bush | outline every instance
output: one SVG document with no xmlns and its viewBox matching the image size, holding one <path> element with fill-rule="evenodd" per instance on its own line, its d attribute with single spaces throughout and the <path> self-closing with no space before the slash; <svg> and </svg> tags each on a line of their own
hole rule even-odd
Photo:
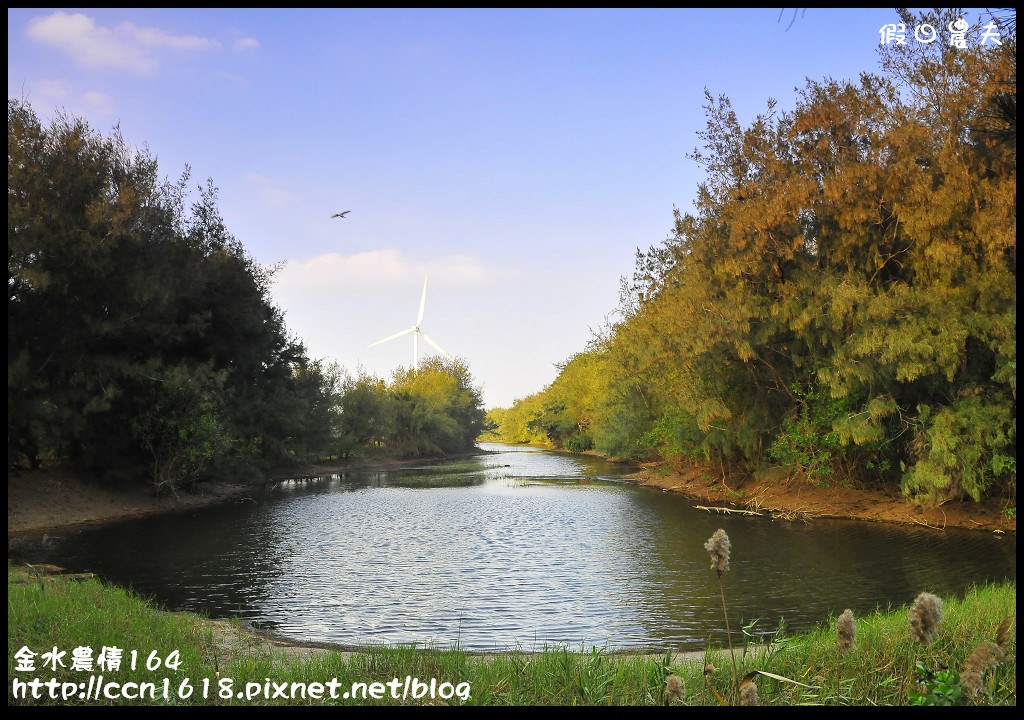
<svg viewBox="0 0 1024 720">
<path fill-rule="evenodd" d="M 592 449 L 593 445 L 592 437 L 587 433 L 583 431 L 578 431 L 569 437 L 566 442 L 566 447 L 569 451 L 577 453 L 586 451 Z"/>
</svg>

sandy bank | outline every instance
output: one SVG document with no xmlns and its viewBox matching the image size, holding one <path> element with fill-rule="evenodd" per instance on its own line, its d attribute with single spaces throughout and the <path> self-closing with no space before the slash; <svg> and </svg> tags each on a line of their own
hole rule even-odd
<svg viewBox="0 0 1024 720">
<path fill-rule="evenodd" d="M 156 496 L 146 484 L 115 487 L 89 481 L 76 473 L 60 469 L 21 472 L 8 475 L 8 534 L 36 532 L 78 525 L 90 525 L 160 513 L 185 510 L 248 497 L 264 490 L 268 484 L 287 478 L 319 476 L 358 470 L 386 469 L 421 465 L 437 462 L 437 458 L 397 459 L 393 458 L 352 459 L 279 470 L 273 473 L 266 485 L 238 485 L 219 482 L 199 482 L 191 491 L 172 496 Z"/>
<path fill-rule="evenodd" d="M 977 503 L 966 501 L 951 501 L 932 506 L 919 505 L 894 492 L 872 488 L 848 487 L 836 484 L 825 487 L 787 477 L 754 477 L 739 483 L 729 482 L 728 487 L 699 468 L 690 468 L 666 473 L 662 466 L 651 466 L 625 479 L 634 484 L 687 495 L 699 506 L 735 509 L 792 520 L 812 520 L 816 518 L 839 518 L 912 524 L 942 529 L 959 528 L 1004 532 L 1016 532 L 1016 520 L 1005 515 L 1003 502 L 991 501 Z"/>
</svg>

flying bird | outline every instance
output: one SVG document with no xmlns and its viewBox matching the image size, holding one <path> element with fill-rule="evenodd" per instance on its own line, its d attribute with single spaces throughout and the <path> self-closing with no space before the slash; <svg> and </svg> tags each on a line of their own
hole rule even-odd
<svg viewBox="0 0 1024 720">
<path fill-rule="evenodd" d="M 333 214 L 330 218 L 345 218 L 346 215 L 352 211 L 348 210 L 347 210 L 342 212 Z"/>
</svg>

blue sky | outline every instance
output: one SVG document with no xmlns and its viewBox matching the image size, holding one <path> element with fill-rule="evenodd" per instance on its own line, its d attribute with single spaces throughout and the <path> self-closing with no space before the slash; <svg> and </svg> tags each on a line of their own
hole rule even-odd
<svg viewBox="0 0 1024 720">
<path fill-rule="evenodd" d="M 190 166 L 194 186 L 212 177 L 227 225 L 261 264 L 287 262 L 278 273 L 273 296 L 313 355 L 386 377 L 412 357 L 410 337 L 372 348 L 365 346 L 414 323 L 424 276 L 430 277 L 423 329 L 442 347 L 468 361 L 489 406 L 507 405 L 553 381 L 557 364 L 582 349 L 617 303 L 619 278 L 632 272 L 636 249 L 658 244 L 671 230 L 673 207 L 689 210 L 702 172 L 687 156 L 704 125 L 703 90 L 730 96 L 742 121 L 750 120 L 773 97 L 788 110 L 805 78 L 851 78 L 876 69 L 880 26 L 897 20 L 894 10 L 805 10 L 787 31 L 794 10 L 723 10 L 34 10 L 8 9 L 8 96 L 26 98 L 43 117 L 62 107 L 106 133 L 117 123 L 130 145 L 148 146 L 169 178 Z M 330 214 L 351 209 L 346 219 L 330 219 Z"/>
</svg>

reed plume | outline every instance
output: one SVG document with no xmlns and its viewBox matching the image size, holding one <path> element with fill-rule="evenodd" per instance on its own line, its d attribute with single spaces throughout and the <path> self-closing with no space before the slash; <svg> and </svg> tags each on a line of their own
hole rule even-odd
<svg viewBox="0 0 1024 720">
<path fill-rule="evenodd" d="M 718 529 L 704 545 L 705 549 L 708 551 L 712 562 L 711 569 L 715 570 L 720 578 L 724 572 L 728 571 L 731 544 L 727 534 L 723 529 Z"/>
<path fill-rule="evenodd" d="M 754 681 L 757 676 L 757 672 L 752 672 L 744 676 L 739 686 L 739 705 L 744 706 L 756 706 L 760 704 L 756 684 Z"/>
<path fill-rule="evenodd" d="M 998 644 L 987 641 L 976 646 L 967 657 L 962 667 L 960 675 L 963 685 L 975 696 L 981 694 L 984 687 L 984 675 L 989 668 L 996 666 L 1005 659 L 1005 652 Z"/>
<path fill-rule="evenodd" d="M 840 654 L 845 654 L 852 650 L 855 642 L 856 630 L 856 624 L 852 610 L 846 609 L 839 617 L 836 624 L 837 632 L 837 645 Z"/>
<path fill-rule="evenodd" d="M 963 664 L 960 675 L 963 685 L 975 696 L 981 694 L 984 688 L 984 676 L 988 669 L 995 667 L 1006 658 L 1005 647 L 1013 617 L 1009 616 L 998 626 L 995 637 L 995 642 L 983 642 L 972 649 Z"/>
<path fill-rule="evenodd" d="M 674 701 L 682 702 L 685 697 L 685 690 L 682 679 L 677 675 L 673 674 L 666 677 L 664 696 L 664 702 L 667 707 Z"/>
<path fill-rule="evenodd" d="M 710 676 L 714 674 L 716 670 L 715 666 L 709 662 L 705 664 L 702 679 L 700 702 L 702 706 L 704 703 L 705 694 Z"/>
<path fill-rule="evenodd" d="M 1009 616 L 1003 621 L 998 628 L 996 634 L 996 644 L 1003 648 L 1006 646 L 1006 642 L 1008 638 L 1008 633 L 1013 620 L 1013 616 Z"/>
<path fill-rule="evenodd" d="M 715 570 L 718 577 L 727 633 L 727 638 L 733 669 L 734 690 L 738 693 L 738 674 L 734 650 L 731 641 L 731 630 L 729 626 L 727 607 L 724 592 L 724 585 L 722 581 L 722 576 L 729 568 L 729 560 L 731 544 L 727 534 L 723 529 L 717 529 L 704 545 L 711 558 L 711 569 Z"/>
<path fill-rule="evenodd" d="M 912 636 L 925 645 L 930 644 L 937 634 L 939 625 L 943 619 L 942 602 L 940 598 L 930 593 L 922 592 L 917 597 L 913 605 L 908 612 L 908 617 Z"/>
</svg>

